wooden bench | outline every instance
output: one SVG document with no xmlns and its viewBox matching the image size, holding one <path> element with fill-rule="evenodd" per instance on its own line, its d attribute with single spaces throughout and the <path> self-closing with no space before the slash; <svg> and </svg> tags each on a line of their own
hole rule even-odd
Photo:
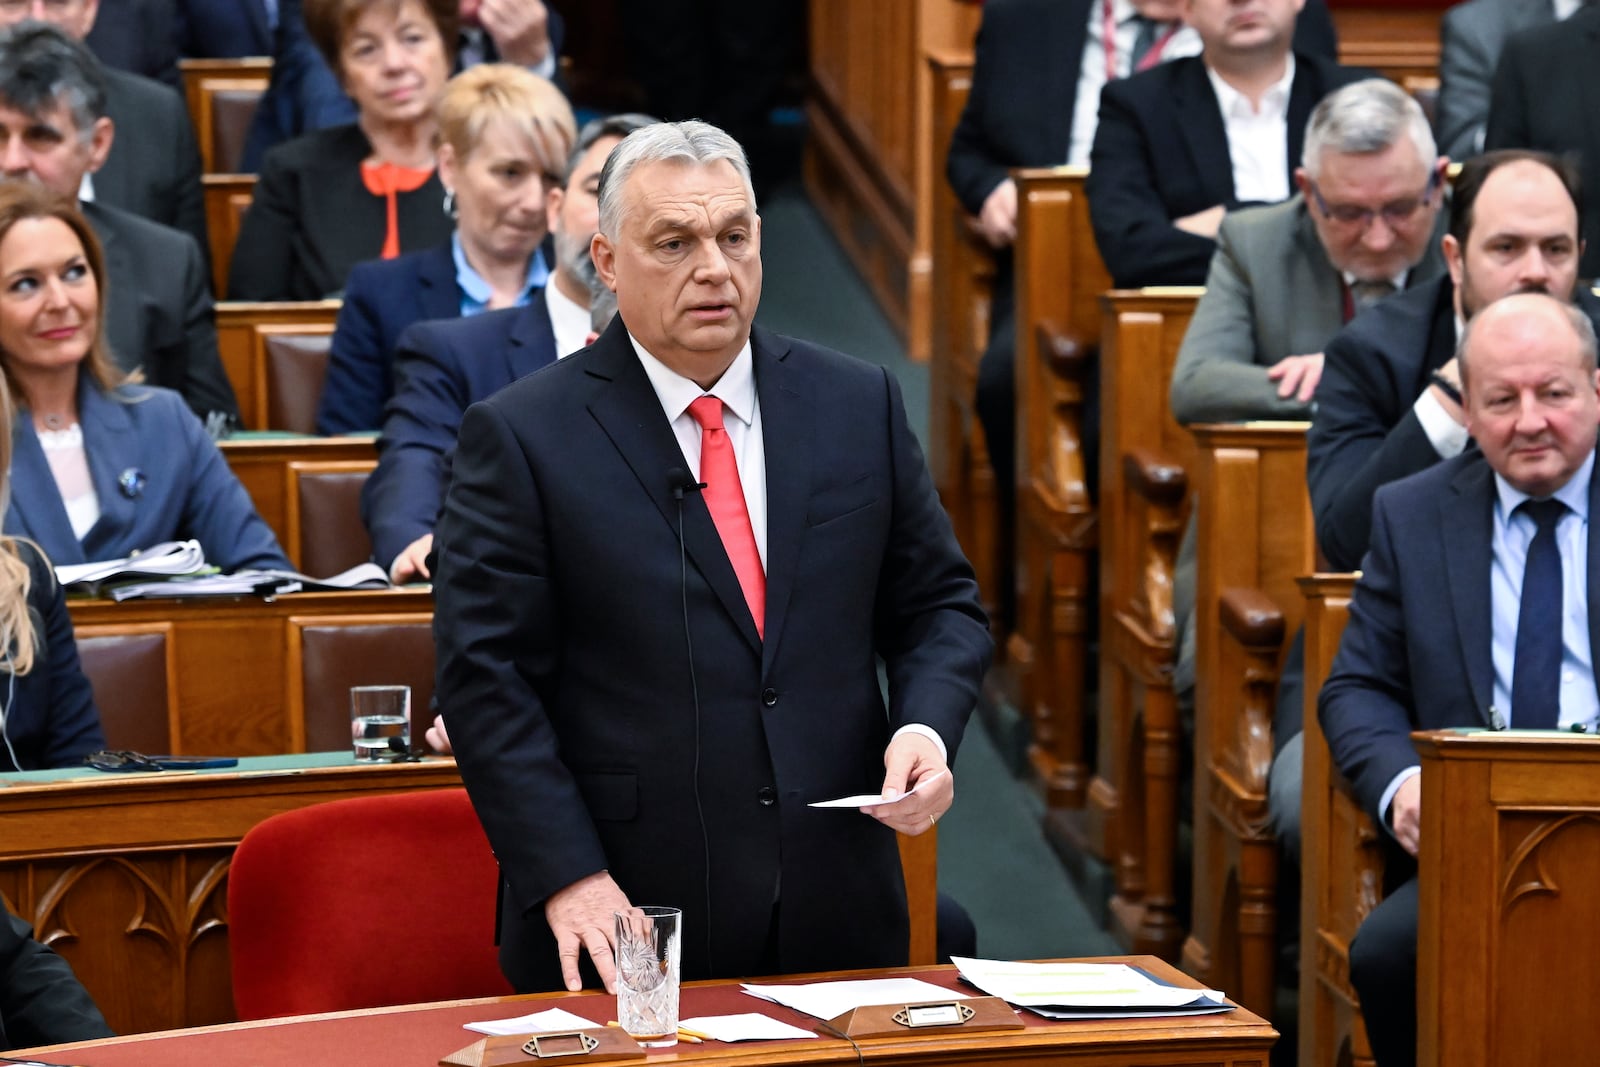
<svg viewBox="0 0 1600 1067">
<path fill-rule="evenodd" d="M 326 374 L 326 343 L 332 336 L 341 302 L 336 300 L 301 302 L 220 302 L 215 305 L 219 353 L 238 400 L 243 424 L 247 430 L 282 429 L 305 433 L 311 428 L 304 424 L 307 405 L 314 416 L 315 399 L 299 395 L 312 387 L 320 395 L 321 377 L 313 367 L 303 366 L 309 341 L 321 350 L 321 376 Z"/>
<path fill-rule="evenodd" d="M 1174 959 L 1183 934 L 1175 918 L 1175 871 L 1180 727 L 1171 679 L 1177 653 L 1172 600 L 1174 567 L 1189 512 L 1189 480 L 1194 469 L 1194 438 L 1172 418 L 1166 398 L 1178 350 L 1203 288 L 1155 288 L 1104 294 L 1100 367 L 1101 446 L 1098 509 L 1100 517 L 1100 658 L 1097 750 L 1085 814 L 1091 848 L 1110 859 L 1115 887 L 1111 905 L 1114 933 L 1134 951 Z"/>
<path fill-rule="evenodd" d="M 1196 668 L 1192 929 L 1182 952 L 1185 968 L 1263 1014 L 1272 1015 L 1276 955 L 1277 845 L 1267 821 L 1267 776 L 1274 752 L 1273 717 L 1278 681 L 1289 642 L 1304 615 L 1297 580 L 1315 570 L 1315 539 L 1305 475 L 1305 423 L 1249 423 L 1192 428 L 1200 454 L 1197 483 Z"/>
<path fill-rule="evenodd" d="M 1012 580 L 1002 558 L 994 476 L 984 436 L 974 408 L 978 367 L 988 343 L 995 258 L 947 182 L 934 185 L 931 217 L 932 297 L 929 435 L 929 464 L 944 507 L 949 514 L 959 542 L 973 566 L 998 642 L 1003 642 L 997 610 L 1000 582 Z M 927 56 L 934 87 L 932 118 L 935 144 L 948 144 L 971 87 L 972 53 L 937 51 Z"/>
<path fill-rule="evenodd" d="M 204 173 L 237 173 L 256 105 L 269 85 L 273 61 L 269 56 L 240 58 L 181 59 L 179 63 L 183 78 L 187 106 L 197 139 Z"/>
<path fill-rule="evenodd" d="M 376 463 L 376 443 L 373 437 L 308 438 L 245 434 L 224 440 L 219 446 L 231 469 L 249 493 L 257 511 L 286 549 L 292 538 L 291 500 L 296 498 L 296 484 L 292 472 L 297 465 L 311 463 Z"/>
<path fill-rule="evenodd" d="M 1317 696 L 1337 653 L 1357 576 L 1352 574 L 1318 574 L 1300 580 L 1305 616 L 1305 702 L 1302 829 L 1301 966 L 1299 997 L 1300 1067 L 1341 1067 L 1374 1063 L 1349 976 L 1349 946 L 1362 921 L 1382 899 L 1384 886 L 1381 830 L 1367 816 L 1343 777 L 1335 772 L 1317 717 Z M 1487 915 L 1478 915 L 1473 924 L 1487 922 Z"/>
<path fill-rule="evenodd" d="M 208 174 L 202 174 L 202 190 L 213 277 L 213 290 L 219 297 L 226 295 L 231 261 L 244 216 L 250 206 L 257 177 L 252 174 Z"/>
<path fill-rule="evenodd" d="M 1015 170 L 1019 203 L 1016 266 L 1017 541 L 1016 556 L 1017 625 L 1007 642 L 1007 662 L 1015 673 L 1017 701 L 1032 724 L 1031 762 L 1044 787 L 1052 826 L 1078 848 L 1086 847 L 1071 819 L 1057 820 L 1056 813 L 1083 809 L 1090 771 L 1086 749 L 1088 641 L 1093 604 L 1089 593 L 1099 531 L 1089 492 L 1083 420 L 1101 331 L 1100 297 L 1111 285 L 1093 238 L 1083 189 L 1086 167 Z"/>
</svg>

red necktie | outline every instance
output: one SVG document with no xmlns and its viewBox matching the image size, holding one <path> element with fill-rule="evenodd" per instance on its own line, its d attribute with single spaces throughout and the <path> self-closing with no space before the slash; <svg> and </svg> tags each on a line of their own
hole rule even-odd
<svg viewBox="0 0 1600 1067">
<path fill-rule="evenodd" d="M 703 495 L 741 587 L 759 634 L 764 636 L 765 578 L 746 503 L 732 446 L 724 427 L 722 401 L 715 396 L 702 396 L 690 404 L 689 412 L 701 427 L 700 480 L 706 484 Z"/>
</svg>

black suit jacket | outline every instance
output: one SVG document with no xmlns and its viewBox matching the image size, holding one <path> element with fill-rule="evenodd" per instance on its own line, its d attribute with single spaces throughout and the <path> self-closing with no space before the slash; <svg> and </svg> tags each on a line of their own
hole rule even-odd
<svg viewBox="0 0 1600 1067">
<path fill-rule="evenodd" d="M 525 307 L 486 312 L 470 317 L 417 322 L 403 331 L 394 354 L 395 390 L 387 400 L 378 446 L 379 462 L 361 490 L 362 514 L 372 540 L 375 558 L 386 570 L 409 544 L 435 529 L 448 485 L 451 455 L 466 408 L 532 372 L 557 361 L 556 341 L 542 290 Z"/>
<path fill-rule="evenodd" d="M 341 293 L 353 265 L 380 255 L 387 227 L 385 199 L 366 190 L 359 167 L 371 153 L 371 145 L 358 126 L 352 124 L 311 132 L 268 152 L 251 205 L 244 218 L 231 264 L 228 293 L 230 299 L 266 301 L 321 299 Z M 396 196 L 401 252 L 414 251 L 447 242 L 455 225 L 442 209 L 444 192 L 436 170 L 418 190 Z"/>
<path fill-rule="evenodd" d="M 1365 809 L 1384 825 L 1386 813 L 1377 810 L 1383 792 L 1400 771 L 1420 762 L 1408 735 L 1414 730 L 1489 726 L 1493 689 L 1491 586 L 1494 478 L 1483 454 L 1472 451 L 1378 491 L 1373 502 L 1372 542 L 1350 608 L 1350 616 L 1328 679 L 1319 696 L 1319 715 L 1334 762 L 1351 782 Z M 1587 554 L 1587 607 L 1592 661 L 1600 665 L 1600 543 L 1591 523 Z M 1590 483 L 1590 513 L 1596 515 L 1600 477 Z"/>
<path fill-rule="evenodd" d="M 968 211 L 977 214 L 987 196 L 1016 167 L 1055 166 L 1066 160 L 1090 12 L 1102 9 L 1099 0 L 988 0 L 977 39 L 971 91 L 949 147 L 946 172 L 952 188 Z M 1337 38 L 1324 0 L 1308 0 L 1296 22 L 1294 45 L 1297 52 L 1337 59 Z"/>
<path fill-rule="evenodd" d="M 1565 21 L 1517 32 L 1507 41 L 1494 75 L 1484 149 L 1522 147 L 1572 155 L 1580 161 L 1585 208 L 1580 229 L 1586 244 L 1579 271 L 1585 279 L 1600 275 L 1600 138 L 1600 82 L 1592 68 L 1600 47 L 1600 8 L 1587 5 Z"/>
<path fill-rule="evenodd" d="M 1181 231 L 1171 221 L 1221 204 L 1231 210 L 1241 205 L 1234 193 L 1232 168 L 1223 118 L 1201 56 L 1173 61 L 1107 85 L 1103 92 L 1086 191 L 1098 247 L 1117 288 L 1204 283 L 1215 240 Z M 1287 114 L 1287 163 L 1290 181 L 1301 156 L 1305 127 L 1314 106 L 1329 91 L 1372 74 L 1298 52 Z"/>
<path fill-rule="evenodd" d="M 69 964 L 46 946 L 34 939 L 30 924 L 15 915 L 0 900 L 0 1049 L 15 1049 L 114 1036 L 89 995 L 76 978 Z"/>
<path fill-rule="evenodd" d="M 109 288 L 103 298 L 106 336 L 118 364 L 127 370 L 143 369 L 146 383 L 176 390 L 202 419 L 217 411 L 235 420 L 238 416 L 237 400 L 220 360 L 208 274 L 197 246 L 187 235 L 96 201 L 80 205 L 103 245 Z"/>
<path fill-rule="evenodd" d="M 104 164 L 92 177 L 96 200 L 190 234 L 204 255 L 209 251 L 198 146 L 182 95 L 147 78 L 117 70 L 106 70 L 107 110 L 115 129 L 112 147 Z"/>
<path fill-rule="evenodd" d="M 1427 386 L 1430 373 L 1454 357 L 1457 341 L 1454 318 L 1453 284 L 1447 275 L 1385 299 L 1356 317 L 1328 343 L 1308 440 L 1307 475 L 1319 546 L 1334 570 L 1358 570 L 1370 538 L 1373 494 L 1379 487 L 1435 465 L 1440 460 L 1412 408 Z M 1576 302 L 1600 328 L 1600 303 L 1587 289 L 1579 288 Z"/>
<path fill-rule="evenodd" d="M 758 634 L 703 497 L 674 491 L 673 469 L 689 466 L 619 317 L 594 346 L 521 380 L 468 411 L 461 427 L 450 490 L 437 534 L 438 696 L 466 783 L 509 885 L 502 925 L 501 962 L 517 988 L 557 988 L 560 973 L 541 905 L 557 889 L 606 868 L 633 901 L 668 901 L 684 910 L 683 977 L 758 973 L 778 894 L 778 961 L 783 971 L 873 966 L 906 960 L 907 915 L 894 833 L 856 812 L 807 808 L 808 802 L 880 788 L 890 732 L 912 721 L 932 726 L 954 755 L 991 649 L 974 579 L 940 506 L 894 379 L 882 368 L 758 329 L 752 334 L 753 366 L 765 442 L 768 524 L 765 641 Z M 889 706 L 881 698 L 874 654 L 886 661 Z"/>
<path fill-rule="evenodd" d="M 108 67 L 153 79 L 181 92 L 184 85 L 178 65 L 178 14 L 173 0 L 101 0 L 94 23 L 84 42 L 100 61 Z M 230 3 L 242 3 L 246 0 L 226 0 Z"/>
<path fill-rule="evenodd" d="M 253 56 L 269 56 L 273 54 L 273 32 L 263 0 L 178 0 L 178 39 L 181 52 L 184 56 L 227 58 Z"/>
</svg>

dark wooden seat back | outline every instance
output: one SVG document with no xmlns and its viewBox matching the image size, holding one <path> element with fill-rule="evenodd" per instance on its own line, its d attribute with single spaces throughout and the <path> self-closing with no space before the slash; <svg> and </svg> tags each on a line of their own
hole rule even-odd
<svg viewBox="0 0 1600 1067">
<path fill-rule="evenodd" d="M 319 331 L 302 333 L 276 332 L 264 335 L 264 348 L 267 402 L 267 429 L 287 431 L 309 435 L 316 434 L 316 415 L 327 374 L 332 335 Z"/>
<path fill-rule="evenodd" d="M 147 754 L 163 754 L 172 752 L 171 694 L 167 683 L 170 651 L 166 629 L 158 625 L 137 625 L 124 629 L 106 626 L 81 628 L 75 636 L 82 667 L 91 684 L 109 749 L 130 749 Z"/>
<path fill-rule="evenodd" d="M 218 302 L 215 309 L 219 353 L 239 404 L 245 430 L 294 429 L 309 433 L 314 427 L 315 408 L 326 369 L 326 355 L 317 352 L 329 343 L 342 302 L 338 300 L 297 302 Z M 276 349 L 269 349 L 269 342 L 278 338 L 305 339 L 282 342 Z M 297 425 L 274 426 L 275 420 Z"/>
<path fill-rule="evenodd" d="M 302 573 L 317 577 L 329 577 L 369 560 L 373 549 L 360 513 L 360 493 L 376 462 L 358 460 L 325 462 L 313 461 L 292 462 L 288 465 L 289 541 L 284 550 Z"/>
<path fill-rule="evenodd" d="M 406 685 L 411 687 L 412 740 L 416 746 L 430 723 L 434 684 L 434 651 L 431 618 L 398 616 L 385 618 L 309 620 L 297 629 L 301 672 L 300 695 L 307 751 L 349 750 L 351 743 L 349 689 L 359 685 Z"/>
</svg>

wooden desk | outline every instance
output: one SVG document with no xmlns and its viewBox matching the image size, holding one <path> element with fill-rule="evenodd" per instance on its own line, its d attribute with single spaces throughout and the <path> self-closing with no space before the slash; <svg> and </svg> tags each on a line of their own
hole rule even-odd
<svg viewBox="0 0 1600 1067">
<path fill-rule="evenodd" d="M 28 1050 L 28 1054 L 65 1063 L 64 1054 L 89 1067 L 120 1067 L 124 1065 L 249 1063 L 254 1067 L 287 1067 L 334 1062 L 354 1067 L 432 1064 L 478 1037 L 460 1027 L 467 1021 L 512 1017 L 556 1005 L 597 1023 L 616 1017 L 615 997 L 591 992 L 488 999 L 303 1017 Z M 928 1034 L 861 1040 L 862 1057 L 873 1063 L 902 1065 L 1041 1064 L 1117 1067 L 1263 1067 L 1276 1034 L 1268 1024 L 1240 1008 L 1229 1014 L 1182 1018 L 1053 1022 L 1022 1013 L 1025 1029 L 964 1036 Z M 653 1051 L 648 1062 L 725 1067 L 764 1064 L 804 1065 L 858 1062 L 856 1051 L 843 1041 L 825 1036 L 814 1040 L 691 1045 Z M 757 1011 L 810 1030 L 812 1019 L 741 994 L 735 981 L 687 984 L 682 993 L 681 1016 Z M 952 967 L 806 977 L 871 977 L 912 975 L 955 990 L 959 986 Z M 1194 986 L 1193 981 L 1151 957 L 1118 957 L 1109 961 L 1132 961 L 1169 980 Z"/>
<path fill-rule="evenodd" d="M 68 960 L 115 1030 L 120 1034 L 233 1020 L 225 883 L 233 852 L 244 833 L 268 816 L 339 798 L 461 785 L 454 760 L 437 758 L 414 764 L 355 766 L 346 752 L 243 759 L 237 771 L 115 775 L 94 771 L 46 771 L 0 776 L 0 889 L 16 913 L 31 921 L 38 937 Z"/>
</svg>

